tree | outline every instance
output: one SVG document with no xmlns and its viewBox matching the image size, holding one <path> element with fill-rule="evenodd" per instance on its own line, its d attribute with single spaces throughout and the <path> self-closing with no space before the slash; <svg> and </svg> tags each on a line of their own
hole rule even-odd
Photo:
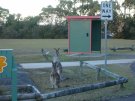
<svg viewBox="0 0 135 101">
<path fill-rule="evenodd" d="M 129 10 L 129 14 L 127 15 L 131 16 L 131 12 L 130 14 L 131 9 L 134 9 L 134 15 L 135 13 L 135 0 L 125 0 L 122 5 L 124 7 L 125 17 L 126 15 L 126 8 L 130 9 Z"/>
<path fill-rule="evenodd" d="M 9 10 L 7 9 L 3 9 L 5 8 L 0 7 L 0 38 L 2 36 L 3 30 L 3 26 L 6 21 L 6 16 L 7 18 L 9 14 Z"/>
<path fill-rule="evenodd" d="M 7 9 L 3 9 L 5 8 L 0 7 L 0 22 L 3 23 L 6 21 L 6 17 L 10 16 L 9 15 L 9 10 Z"/>
<path fill-rule="evenodd" d="M 58 8 L 57 12 L 58 16 L 62 17 L 74 15 L 74 16 L 77 15 L 78 15 L 77 10 L 76 3 L 77 5 L 77 0 L 59 0 L 59 3 L 56 8 L 57 10 Z M 59 14 L 60 12 L 60 16 Z"/>
<path fill-rule="evenodd" d="M 39 38 L 39 34 L 38 36 L 39 30 L 39 25 L 41 18 L 42 17 L 38 16 L 33 17 L 29 16 L 27 17 L 21 22 L 22 24 L 21 23 L 22 27 L 22 28 L 19 29 L 20 34 L 22 38 Z"/>
<path fill-rule="evenodd" d="M 79 6 L 79 10 L 81 13 L 81 15 L 96 15 L 97 11 L 98 13 L 100 9 L 100 6 L 98 2 L 99 1 L 87 0 L 79 0 L 82 5 Z"/>
<path fill-rule="evenodd" d="M 40 17 L 42 17 L 42 22 L 45 24 L 53 24 L 55 17 L 56 13 L 55 12 L 55 8 L 54 8 L 50 5 L 46 8 L 42 8 L 42 12 L 40 13 Z"/>
<path fill-rule="evenodd" d="M 112 31 L 110 32 L 114 34 L 114 38 L 123 38 L 123 35 L 121 34 L 124 24 L 123 19 L 123 15 L 121 10 L 120 9 L 120 4 L 116 1 L 118 0 L 114 1 L 113 2 L 113 20 L 109 22 L 109 31 Z"/>
<path fill-rule="evenodd" d="M 129 17 L 125 19 L 125 22 L 122 33 L 123 33 L 124 39 L 135 39 L 135 17 L 131 18 L 133 17 Z"/>
<path fill-rule="evenodd" d="M 49 5 L 48 7 L 43 7 L 40 14 L 39 15 L 34 17 L 30 16 L 23 18 L 22 19 L 21 14 L 10 14 L 10 12 L 6 9 L 0 7 L 0 38 L 67 38 L 67 22 L 65 18 L 65 16 L 83 16 L 83 15 L 87 16 L 98 15 L 100 11 L 100 6 L 98 2 L 99 1 L 91 0 L 58 0 L 59 3 L 58 4 L 55 8 Z M 115 38 L 135 38 L 134 31 L 135 30 L 134 25 L 135 22 L 134 21 L 135 17 L 130 16 L 125 18 L 120 8 L 121 8 L 117 0 L 114 0 L 113 3 L 114 20 L 110 22 L 109 23 L 109 31 L 110 31 L 115 34 Z M 129 11 L 133 9 L 134 9 L 135 12 L 135 0 L 125 0 L 123 3 L 124 8 L 125 6 L 125 12 L 126 14 L 126 9 L 129 9 Z"/>
</svg>

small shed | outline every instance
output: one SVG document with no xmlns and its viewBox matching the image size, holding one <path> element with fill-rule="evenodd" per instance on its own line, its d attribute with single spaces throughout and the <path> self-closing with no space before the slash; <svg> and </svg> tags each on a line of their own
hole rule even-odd
<svg viewBox="0 0 135 101">
<path fill-rule="evenodd" d="M 84 53 L 89 54 L 93 52 L 94 51 L 100 51 L 101 49 L 101 23 L 100 16 L 67 16 L 66 19 L 67 17 L 68 25 L 68 41 L 69 39 L 68 52 L 69 54 L 76 53 Z"/>
</svg>

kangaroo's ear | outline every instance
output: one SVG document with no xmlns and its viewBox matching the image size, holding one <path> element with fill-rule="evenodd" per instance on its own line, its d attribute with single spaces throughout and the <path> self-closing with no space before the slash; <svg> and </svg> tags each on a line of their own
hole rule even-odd
<svg viewBox="0 0 135 101">
<path fill-rule="evenodd" d="M 54 62 L 52 60 L 52 67 L 54 67 Z"/>
<path fill-rule="evenodd" d="M 60 48 L 56 49 L 58 48 L 54 48 L 56 55 L 59 56 L 61 54 L 59 52 Z"/>
<path fill-rule="evenodd" d="M 59 53 L 60 48 L 58 48 L 57 51 Z"/>
</svg>

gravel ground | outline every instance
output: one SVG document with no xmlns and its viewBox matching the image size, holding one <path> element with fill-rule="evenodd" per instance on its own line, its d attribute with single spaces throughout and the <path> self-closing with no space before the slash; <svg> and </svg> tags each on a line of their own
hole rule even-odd
<svg viewBox="0 0 135 101">
<path fill-rule="evenodd" d="M 35 86 L 34 82 L 30 79 L 29 74 L 26 72 L 18 71 L 17 76 L 18 82 L 17 80 L 18 85 L 28 85 L 26 84 L 34 85 Z M 11 85 L 11 79 L 7 78 L 4 78 L 0 79 L 0 85 Z"/>
</svg>

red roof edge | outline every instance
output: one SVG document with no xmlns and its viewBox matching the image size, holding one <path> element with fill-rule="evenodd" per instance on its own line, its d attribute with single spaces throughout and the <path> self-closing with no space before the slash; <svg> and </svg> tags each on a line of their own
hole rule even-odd
<svg viewBox="0 0 135 101">
<path fill-rule="evenodd" d="M 66 16 L 67 19 L 100 19 L 100 16 Z"/>
</svg>

